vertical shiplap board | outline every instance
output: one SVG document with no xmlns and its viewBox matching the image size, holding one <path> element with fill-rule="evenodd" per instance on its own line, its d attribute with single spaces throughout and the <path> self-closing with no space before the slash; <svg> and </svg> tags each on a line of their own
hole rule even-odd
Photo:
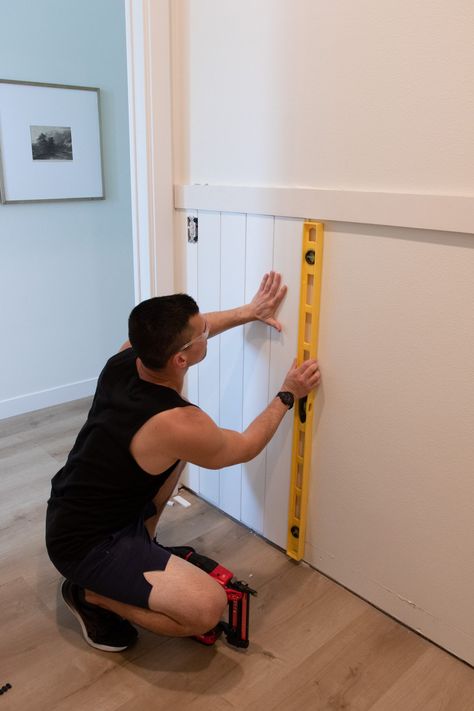
<svg viewBox="0 0 474 711">
<path fill-rule="evenodd" d="M 280 390 L 286 374 L 297 352 L 301 264 L 302 221 L 282 218 L 275 218 L 273 268 L 281 273 L 288 290 L 278 316 L 284 328 L 280 334 L 272 328 L 270 350 L 270 365 L 269 388 L 270 398 Z M 285 417 L 267 448 L 263 535 L 281 547 L 286 548 L 289 491 L 294 409 Z"/>
<path fill-rule="evenodd" d="M 198 302 L 201 313 L 220 310 L 220 213 L 214 212 L 198 211 L 198 218 L 199 229 L 198 234 Z M 199 406 L 218 424 L 220 420 L 219 393 L 219 337 L 213 337 L 208 343 L 206 358 L 198 366 Z M 215 470 L 210 470 L 200 467 L 200 485 L 199 492 L 204 498 L 217 505 L 219 501 L 219 472 Z"/>
<path fill-rule="evenodd" d="M 270 340 L 270 327 L 259 322 L 245 325 L 244 334 L 243 423 L 244 429 L 268 404 Z M 264 273 L 272 269 L 273 255 L 273 233 L 274 217 L 247 215 L 245 275 L 245 301 L 248 302 L 254 295 L 257 290 Z M 266 451 L 264 450 L 252 461 L 242 465 L 242 492 L 241 521 L 259 533 L 263 533 L 263 520 L 266 460 Z"/>
<path fill-rule="evenodd" d="M 188 243 L 187 238 L 187 217 L 197 217 L 197 211 L 180 211 L 179 220 L 177 224 L 177 239 L 182 241 L 186 244 L 185 253 L 185 291 L 196 300 L 198 300 L 198 251 L 199 247 L 198 243 Z M 186 375 L 185 392 L 187 399 L 198 405 L 199 396 L 198 387 L 198 366 L 193 366 Z M 193 464 L 188 464 L 182 476 L 182 482 L 194 491 L 199 493 L 199 467 Z"/>
<path fill-rule="evenodd" d="M 242 431 L 243 383 L 243 326 L 224 332 L 220 337 L 220 427 Z M 241 214 L 223 213 L 221 219 L 221 310 L 230 309 L 243 304 L 245 300 L 245 242 L 246 216 Z M 220 493 L 219 506 L 227 513 L 237 519 L 241 517 L 241 487 L 242 465 L 238 464 L 221 470 L 220 475 Z"/>
</svg>

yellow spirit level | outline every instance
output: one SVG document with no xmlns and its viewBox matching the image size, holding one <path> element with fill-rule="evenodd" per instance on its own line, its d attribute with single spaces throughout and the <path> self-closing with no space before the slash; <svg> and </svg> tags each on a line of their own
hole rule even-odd
<svg viewBox="0 0 474 711">
<path fill-rule="evenodd" d="M 301 560 L 304 554 L 308 493 L 311 461 L 314 390 L 308 396 L 299 400 L 295 407 L 293 435 L 287 540 L 287 555 L 296 560 Z M 303 227 L 303 244 L 297 358 L 298 365 L 310 358 L 317 358 L 319 325 L 323 247 L 324 232 L 322 222 L 304 222 Z"/>
</svg>

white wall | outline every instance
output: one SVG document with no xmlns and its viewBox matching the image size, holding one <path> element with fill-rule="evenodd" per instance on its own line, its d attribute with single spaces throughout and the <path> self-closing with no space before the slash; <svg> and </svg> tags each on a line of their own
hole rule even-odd
<svg viewBox="0 0 474 711">
<path fill-rule="evenodd" d="M 243 0 L 237 4 L 229 0 L 177 0 L 173 5 L 181 65 L 187 59 L 185 69 L 176 77 L 182 106 L 175 114 L 178 124 L 175 182 L 223 184 L 306 186 L 325 188 L 472 195 L 474 154 L 474 96 L 470 89 L 474 56 L 472 37 L 474 6 L 469 0 L 387 0 L 381 3 L 376 0 L 322 2 L 318 0 Z"/>
<path fill-rule="evenodd" d="M 101 88 L 103 159 L 106 200 L 92 201 L 0 205 L 0 329 L 2 336 L 2 367 L 0 373 L 0 418 L 84 396 L 93 392 L 96 378 L 105 360 L 125 340 L 127 316 L 133 304 L 133 277 L 128 130 L 127 79 L 124 9 L 122 3 L 111 0 L 65 3 L 61 0 L 43 0 L 33 3 L 23 0 L 14 3 L 0 0 L 0 78 L 15 80 L 93 86 Z"/>
<path fill-rule="evenodd" d="M 334 213 L 326 226 L 320 344 L 320 357 L 324 381 L 318 394 L 306 559 L 316 567 L 469 662 L 474 664 L 474 624 L 472 590 L 474 582 L 473 389 L 474 237 L 470 234 L 413 229 L 415 213 L 405 214 L 401 199 L 398 227 L 383 227 L 383 212 L 359 225 L 340 221 Z M 466 209 L 473 209 L 473 99 L 468 79 L 474 71 L 474 47 L 471 40 L 474 12 L 471 2 L 380 2 L 262 0 L 258 3 L 202 0 L 198 3 L 182 0 L 173 4 L 175 171 L 176 183 L 255 186 L 347 190 L 355 203 L 360 191 L 373 191 L 372 203 L 377 210 L 379 192 L 441 196 L 466 196 Z M 177 191 L 177 208 L 210 208 L 185 191 Z M 242 213 L 266 212 L 253 201 L 251 210 L 238 191 L 233 210 Z M 305 217 L 320 219 L 316 205 Z M 287 217 L 302 216 L 289 205 Z M 214 204 L 211 209 L 224 212 L 230 208 Z M 425 209 L 415 196 L 415 212 Z M 243 410 L 249 395 L 244 387 Z"/>
<path fill-rule="evenodd" d="M 472 663 L 474 659 L 474 625 L 472 591 L 474 583 L 474 482 L 474 383 L 472 367 L 474 360 L 474 287 L 473 283 L 474 243 L 473 235 L 446 235 L 442 233 L 333 223 L 326 226 L 324 273 L 320 333 L 320 354 L 324 381 L 317 400 L 309 526 L 307 534 L 306 557 L 314 565 L 416 629 Z"/>
</svg>

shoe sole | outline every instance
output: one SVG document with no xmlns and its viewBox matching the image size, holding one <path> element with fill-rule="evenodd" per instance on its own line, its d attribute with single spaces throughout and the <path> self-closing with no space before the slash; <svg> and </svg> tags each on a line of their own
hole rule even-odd
<svg viewBox="0 0 474 711">
<path fill-rule="evenodd" d="M 92 647 L 99 650 L 103 651 L 114 652 L 120 652 L 125 650 L 131 645 L 127 645 L 119 647 L 114 647 L 107 645 L 103 645 L 95 642 L 88 636 L 87 629 L 80 615 L 65 598 L 63 594 L 63 599 L 65 603 L 69 609 L 76 618 L 80 624 L 85 641 Z"/>
</svg>

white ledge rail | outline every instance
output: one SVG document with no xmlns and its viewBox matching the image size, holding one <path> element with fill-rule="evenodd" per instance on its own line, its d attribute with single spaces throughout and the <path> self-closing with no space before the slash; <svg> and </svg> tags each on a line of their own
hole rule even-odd
<svg viewBox="0 0 474 711">
<path fill-rule="evenodd" d="M 474 234 L 474 196 L 420 194 L 318 189 L 302 187 L 265 187 L 195 184 L 174 185 L 174 203 L 176 209 L 196 209 L 213 211 L 268 215 L 353 223 L 372 224 Z"/>
</svg>

